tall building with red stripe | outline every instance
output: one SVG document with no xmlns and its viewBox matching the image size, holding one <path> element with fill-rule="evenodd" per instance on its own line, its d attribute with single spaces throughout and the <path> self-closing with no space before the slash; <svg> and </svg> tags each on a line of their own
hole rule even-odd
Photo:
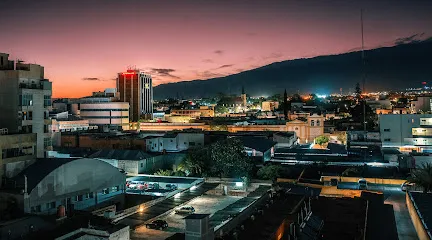
<svg viewBox="0 0 432 240">
<path fill-rule="evenodd" d="M 118 73 L 117 84 L 117 88 L 120 95 L 120 101 L 129 102 L 130 106 L 130 122 L 136 122 L 141 119 L 151 119 L 153 115 L 153 94 L 152 79 L 150 75 L 138 70 L 128 70 L 125 72 Z"/>
</svg>

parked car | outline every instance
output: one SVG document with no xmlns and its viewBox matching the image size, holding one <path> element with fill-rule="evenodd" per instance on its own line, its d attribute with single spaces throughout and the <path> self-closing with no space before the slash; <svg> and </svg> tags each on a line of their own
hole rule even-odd
<svg viewBox="0 0 432 240">
<path fill-rule="evenodd" d="M 367 190 L 367 181 L 364 179 L 359 179 L 358 182 L 358 189 L 361 190 Z"/>
<path fill-rule="evenodd" d="M 404 182 L 401 186 L 401 190 L 404 191 L 409 191 L 415 188 L 415 184 L 414 183 Z"/>
<path fill-rule="evenodd" d="M 146 224 L 146 228 L 151 229 L 157 229 L 161 230 L 164 229 L 168 227 L 168 223 L 164 220 L 156 220 L 150 223 Z"/>
<path fill-rule="evenodd" d="M 421 186 L 414 184 L 416 183 L 411 183 L 407 181 L 408 182 L 403 183 L 401 186 L 401 191 L 408 191 L 419 192 L 423 192 L 424 190 L 425 189 Z"/>
<path fill-rule="evenodd" d="M 175 213 L 178 214 L 191 214 L 195 212 L 195 209 L 191 206 L 185 206 L 175 209 Z"/>
<path fill-rule="evenodd" d="M 176 185 L 172 184 L 167 184 L 166 187 L 166 189 L 173 191 L 177 190 L 178 188 Z"/>
<path fill-rule="evenodd" d="M 152 183 L 148 184 L 148 189 L 159 189 L 160 188 L 158 183 Z"/>
</svg>

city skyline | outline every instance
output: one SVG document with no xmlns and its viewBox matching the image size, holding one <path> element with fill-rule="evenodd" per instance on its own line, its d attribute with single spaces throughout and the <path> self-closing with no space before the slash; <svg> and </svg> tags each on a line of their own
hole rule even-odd
<svg viewBox="0 0 432 240">
<path fill-rule="evenodd" d="M 115 1 L 91 2 L 79 1 L 59 3 L 55 1 L 36 3 L 29 1 L 3 1 L 0 5 L 0 17 L 14 23 L 0 25 L 0 32 L 7 33 L 0 40 L 1 52 L 10 53 L 13 59 L 19 58 L 29 63 L 36 63 L 44 66 L 46 75 L 53 83 L 53 97 L 79 97 L 116 85 L 116 74 L 129 66 L 134 66 L 152 75 L 155 86 L 164 83 L 217 77 L 233 74 L 279 61 L 355 51 L 360 49 L 360 9 L 364 8 L 365 38 L 366 48 L 393 45 L 430 37 L 432 32 L 432 20 L 427 16 L 432 9 L 432 4 L 424 1 L 401 1 L 365 1 L 361 3 L 346 1 L 342 3 L 315 1 L 304 2 L 286 1 L 255 1 L 222 3 L 218 1 L 206 2 L 205 6 L 196 1 L 166 2 L 148 1 L 144 2 L 132 1 L 119 3 Z"/>
</svg>

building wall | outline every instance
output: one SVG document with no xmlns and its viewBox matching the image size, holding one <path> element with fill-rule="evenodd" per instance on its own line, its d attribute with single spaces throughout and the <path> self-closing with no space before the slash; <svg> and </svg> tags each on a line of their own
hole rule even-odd
<svg viewBox="0 0 432 240">
<path fill-rule="evenodd" d="M 147 139 L 146 140 L 147 151 L 152 152 L 163 152 L 164 150 L 168 152 L 177 152 L 189 149 L 198 146 L 204 146 L 204 133 L 177 133 L 175 137 L 158 137 Z"/>
<path fill-rule="evenodd" d="M 178 151 L 181 151 L 198 146 L 203 146 L 204 144 L 204 134 L 202 133 L 178 133 L 176 139 L 177 137 L 177 141 Z"/>
<path fill-rule="evenodd" d="M 308 136 L 308 129 L 309 127 L 307 122 L 297 120 L 293 120 L 295 121 L 287 122 L 286 127 L 287 127 L 287 131 L 291 131 L 295 132 L 297 137 L 298 137 L 300 143 L 310 142 Z"/>
<path fill-rule="evenodd" d="M 29 133 L 37 133 L 37 157 L 44 157 L 46 150 L 51 150 L 51 134 L 49 131 L 51 122 L 48 118 L 48 113 L 51 108 L 51 103 L 52 87 L 50 82 L 44 78 L 44 67 L 34 64 L 17 64 L 16 68 L 21 70 L 0 70 L 0 110 L 2 113 L 0 116 L 0 126 L 8 128 L 9 132 L 14 133 L 20 132 Z M 21 102 L 22 96 L 31 96 L 31 99 L 25 107 Z M 45 97 L 49 97 L 49 104 L 45 105 Z M 31 120 L 30 118 L 31 111 Z"/>
<path fill-rule="evenodd" d="M 89 135 L 61 135 L 61 147 L 78 147 L 96 149 L 135 149 L 146 150 L 146 140 L 139 138 L 99 138 Z"/>
<path fill-rule="evenodd" d="M 262 105 L 261 110 L 264 111 L 274 111 L 274 110 L 279 108 L 279 102 L 275 101 L 266 101 L 262 102 Z"/>
<path fill-rule="evenodd" d="M 103 102 L 99 103 L 84 103 L 80 104 L 80 115 L 83 119 L 87 119 L 91 125 L 96 125 L 117 126 L 121 127 L 125 130 L 129 129 L 129 103 L 125 102 Z"/>
<path fill-rule="evenodd" d="M 175 110 L 171 110 L 171 115 L 178 116 L 185 116 L 193 118 L 206 117 L 214 117 L 215 115 L 214 109 L 179 109 Z"/>
<path fill-rule="evenodd" d="M 103 159 L 95 158 L 97 159 L 105 162 L 108 163 L 117 168 L 122 169 L 126 172 L 136 174 L 143 173 L 143 167 L 141 167 L 140 163 L 141 161 L 132 160 L 128 160 L 108 159 Z"/>
<path fill-rule="evenodd" d="M 411 112 L 414 113 L 418 113 L 422 112 L 423 113 L 427 113 L 432 111 L 431 106 L 431 97 L 417 97 L 417 100 L 411 102 Z"/>
<path fill-rule="evenodd" d="M 32 163 L 33 163 L 36 157 L 36 134 L 30 133 L 28 134 L 0 135 L 0 186 L 2 186 L 3 177 L 12 177 L 16 175 L 21 171 Z M 18 154 L 15 154 L 11 156 L 8 156 L 8 150 L 11 151 L 10 149 L 15 149 L 19 150 Z"/>
<path fill-rule="evenodd" d="M 128 70 L 127 72 L 119 73 L 117 80 L 117 87 L 120 94 L 120 100 L 124 102 L 128 102 L 130 105 L 130 121 L 137 122 L 142 116 L 146 116 L 146 118 L 152 118 L 153 112 L 153 92 L 152 79 L 150 75 L 144 73 L 137 70 Z"/>
<path fill-rule="evenodd" d="M 165 131 L 167 132 L 176 130 L 195 129 L 206 130 L 210 130 L 210 126 L 203 123 L 140 123 L 140 130 L 143 131 Z"/>
<path fill-rule="evenodd" d="M 413 128 L 421 128 L 420 118 L 432 118 L 432 114 L 388 114 L 386 115 L 379 115 L 379 122 L 381 138 L 382 143 L 384 147 L 399 147 L 405 145 L 405 138 L 413 138 L 412 131 Z"/>
<path fill-rule="evenodd" d="M 294 132 L 293 132 L 294 134 L 290 137 L 281 136 L 276 134 L 273 135 L 273 141 L 277 143 L 275 147 L 278 148 L 286 147 L 290 147 L 296 143 L 297 139 L 296 133 Z"/>
<path fill-rule="evenodd" d="M 97 160 L 84 158 L 69 162 L 59 167 L 49 174 L 39 182 L 35 188 L 31 190 L 27 197 L 24 200 L 24 206 L 25 212 L 32 212 L 36 214 L 47 214 L 56 213 L 58 205 L 63 205 L 67 207 L 68 203 L 74 204 L 74 208 L 79 210 L 88 208 L 106 201 L 121 201 L 124 196 L 126 179 L 124 174 L 119 172 L 117 168 L 112 167 L 110 164 Z M 103 193 L 103 189 L 109 189 L 109 193 Z M 92 192 L 93 197 L 85 197 Z M 112 187 L 118 187 L 118 190 L 113 190 Z"/>
<path fill-rule="evenodd" d="M 232 125 L 228 125 L 227 128 L 229 132 L 249 131 L 286 131 L 286 125 L 248 125 L 240 126 Z"/>
<path fill-rule="evenodd" d="M 115 167 L 122 169 L 129 173 L 140 174 L 152 174 L 161 169 L 171 169 L 180 164 L 186 155 L 187 154 L 181 153 L 171 153 L 167 154 L 151 157 L 138 161 L 134 160 L 127 160 L 105 159 L 98 159 L 110 164 Z"/>
</svg>

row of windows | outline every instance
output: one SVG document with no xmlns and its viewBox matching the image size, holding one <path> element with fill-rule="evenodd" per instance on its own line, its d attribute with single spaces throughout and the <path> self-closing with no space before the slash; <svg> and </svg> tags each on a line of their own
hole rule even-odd
<svg viewBox="0 0 432 240">
<path fill-rule="evenodd" d="M 28 147 L 17 148 L 3 149 L 2 152 L 2 159 L 17 157 L 21 156 L 32 155 L 34 154 L 34 151 L 32 146 L 28 146 Z"/>
<path fill-rule="evenodd" d="M 83 118 L 90 119 L 110 119 L 108 118 L 115 119 L 126 119 L 130 117 L 127 116 L 82 116 Z"/>
<path fill-rule="evenodd" d="M 80 202 L 86 200 L 95 198 L 94 197 L 94 193 L 92 192 L 81 195 L 78 195 L 72 198 L 74 202 Z M 116 187 L 106 188 L 101 191 L 102 196 L 110 193 L 111 192 L 115 192 L 120 191 L 120 186 L 114 186 Z M 47 209 L 45 210 L 54 209 L 57 207 L 56 201 L 51 201 L 53 202 L 46 203 L 45 208 Z M 41 212 L 41 205 L 39 205 L 31 207 L 31 212 Z M 65 204 L 64 200 L 63 202 L 63 206 Z"/>
<path fill-rule="evenodd" d="M 81 109 L 80 111 L 84 112 L 88 112 L 103 111 L 129 111 L 129 109 Z"/>
<path fill-rule="evenodd" d="M 311 126 L 316 126 L 320 126 L 320 120 L 318 120 L 316 121 L 316 125 L 315 124 L 315 120 L 311 120 Z"/>
</svg>

